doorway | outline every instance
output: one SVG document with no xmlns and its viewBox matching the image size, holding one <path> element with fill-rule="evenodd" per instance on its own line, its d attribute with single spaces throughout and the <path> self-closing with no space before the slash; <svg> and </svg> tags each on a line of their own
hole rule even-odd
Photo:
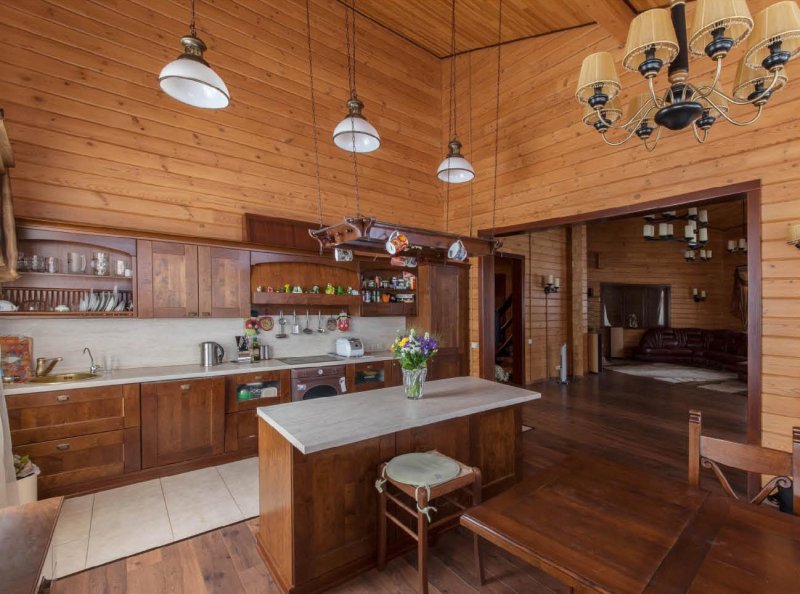
<svg viewBox="0 0 800 594">
<path fill-rule="evenodd" d="M 521 385 L 526 383 L 525 351 L 524 286 L 524 258 L 516 254 L 499 253 L 494 256 L 494 345 L 495 378 L 506 383 Z"/>
</svg>

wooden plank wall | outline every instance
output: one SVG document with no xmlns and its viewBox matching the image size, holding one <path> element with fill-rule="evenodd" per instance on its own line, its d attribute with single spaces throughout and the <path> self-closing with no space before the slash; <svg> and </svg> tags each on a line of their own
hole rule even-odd
<svg viewBox="0 0 800 594">
<path fill-rule="evenodd" d="M 729 259 L 738 261 L 747 259 L 728 255 L 725 249 L 726 236 L 723 231 L 713 228 L 709 230 L 710 239 L 708 246 L 713 255 L 711 261 L 686 263 L 683 253 L 687 246 L 674 242 L 647 242 L 642 239 L 642 218 L 627 219 L 587 224 L 589 261 L 588 273 L 589 285 L 598 299 L 591 299 L 590 325 L 601 325 L 601 283 L 652 284 L 665 284 L 671 286 L 670 326 L 678 328 L 694 328 L 743 330 L 742 325 L 730 312 L 733 287 L 733 271 L 725 264 Z M 708 299 L 703 302 L 695 302 L 692 296 L 692 288 L 707 291 Z M 676 221 L 675 228 L 682 227 L 683 222 Z"/>
<path fill-rule="evenodd" d="M 313 161 L 304 0 L 244 0 L 197 3 L 198 35 L 210 46 L 205 58 L 224 79 L 233 97 L 230 108 L 218 111 L 196 109 L 173 100 L 160 91 L 157 79 L 160 68 L 180 54 L 179 38 L 188 32 L 188 0 L 38 0 L 34 2 L 0 1 L 0 37 L 4 41 L 0 64 L 1 100 L 18 165 L 14 172 L 15 204 L 18 216 L 239 240 L 244 212 L 315 221 L 318 211 Z M 383 219 L 430 227 L 442 226 L 442 202 L 434 171 L 441 156 L 441 85 L 438 59 L 372 22 L 357 19 L 357 87 L 368 117 L 381 133 L 384 142 L 378 152 L 360 157 L 361 211 Z M 330 223 L 355 210 L 351 155 L 333 146 L 330 133 L 344 115 L 347 86 L 343 4 L 334 0 L 312 0 L 312 32 L 325 220 Z"/>
<path fill-rule="evenodd" d="M 586 128 L 580 121 L 582 111 L 572 98 L 583 57 L 594 51 L 612 51 L 619 69 L 624 48 L 600 27 L 590 26 L 505 45 L 502 50 L 497 193 L 495 225 L 502 226 L 583 213 L 629 204 L 638 204 L 699 190 L 753 180 L 762 181 L 763 295 L 763 444 L 790 449 L 791 426 L 800 424 L 800 287 L 800 252 L 784 244 L 787 223 L 800 220 L 800 143 L 796 142 L 800 128 L 800 62 L 788 64 L 789 87 L 772 98 L 758 124 L 741 129 L 721 122 L 712 132 L 710 142 L 698 146 L 688 132 L 665 133 L 658 150 L 648 154 L 637 140 L 614 149 L 603 144 L 595 131 Z M 473 208 L 469 208 L 469 187 L 458 187 L 451 190 L 449 226 L 454 230 L 466 230 L 471 209 L 477 230 L 493 227 L 496 48 L 469 53 L 458 60 L 458 100 L 461 137 L 465 154 L 476 168 Z M 624 102 L 646 89 L 641 75 L 621 72 Z M 712 64 L 709 59 L 692 58 L 691 75 L 694 80 L 710 79 Z M 730 90 L 742 49 L 735 49 L 725 69 L 721 85 Z M 748 3 L 753 14 L 771 4 L 773 0 L 752 0 Z M 737 108 L 731 112 L 745 120 L 751 112 Z M 656 87 L 664 89 L 664 75 L 660 77 Z M 689 23 L 695 4 L 688 3 Z"/>
</svg>

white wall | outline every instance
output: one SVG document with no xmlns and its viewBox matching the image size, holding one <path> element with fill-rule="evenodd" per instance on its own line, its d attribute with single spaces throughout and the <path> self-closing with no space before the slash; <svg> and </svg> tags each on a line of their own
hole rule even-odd
<svg viewBox="0 0 800 594">
<path fill-rule="evenodd" d="M 88 356 L 81 353 L 86 345 L 91 349 L 96 361 L 105 367 L 112 369 L 183 364 L 200 364 L 199 343 L 209 340 L 219 342 L 226 351 L 226 360 L 235 353 L 235 335 L 244 334 L 242 319 L 15 319 L 0 321 L 0 335 L 30 336 L 34 339 L 34 357 L 64 357 L 56 369 L 70 371 L 88 368 Z M 278 357 L 320 354 L 334 351 L 335 338 L 344 336 L 361 338 L 367 351 L 386 350 L 394 339 L 398 330 L 405 328 L 405 317 L 352 317 L 350 333 L 302 334 L 279 340 L 274 338 L 278 328 L 270 332 L 261 332 L 259 338 L 271 346 L 273 358 Z M 313 316 L 310 327 L 316 329 L 317 321 Z M 305 328 L 305 317 L 300 325 Z"/>
</svg>

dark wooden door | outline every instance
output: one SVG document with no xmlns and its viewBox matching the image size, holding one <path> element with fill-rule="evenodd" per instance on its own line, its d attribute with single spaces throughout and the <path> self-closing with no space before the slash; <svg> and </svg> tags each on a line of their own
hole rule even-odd
<svg viewBox="0 0 800 594">
<path fill-rule="evenodd" d="M 223 377 L 218 378 L 141 384 L 142 426 L 142 467 L 147 468 L 223 453 L 224 448 L 225 382 Z"/>
<path fill-rule="evenodd" d="M 139 317 L 170 318 L 199 317 L 198 289 L 198 247 L 194 245 L 168 242 L 154 242 L 143 240 L 137 242 L 138 264 L 138 281 Z"/>
<path fill-rule="evenodd" d="M 199 317 L 237 318 L 250 316 L 250 251 L 242 250 L 200 246 L 198 250 L 199 288 Z"/>
</svg>

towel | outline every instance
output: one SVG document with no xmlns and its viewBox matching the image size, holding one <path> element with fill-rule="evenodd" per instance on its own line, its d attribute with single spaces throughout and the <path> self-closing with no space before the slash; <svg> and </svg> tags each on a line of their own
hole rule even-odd
<svg viewBox="0 0 800 594">
<path fill-rule="evenodd" d="M 10 177 L 7 170 L 3 169 L 0 182 L 0 283 L 16 280 L 20 276 L 17 272 L 17 246 Z"/>
</svg>

